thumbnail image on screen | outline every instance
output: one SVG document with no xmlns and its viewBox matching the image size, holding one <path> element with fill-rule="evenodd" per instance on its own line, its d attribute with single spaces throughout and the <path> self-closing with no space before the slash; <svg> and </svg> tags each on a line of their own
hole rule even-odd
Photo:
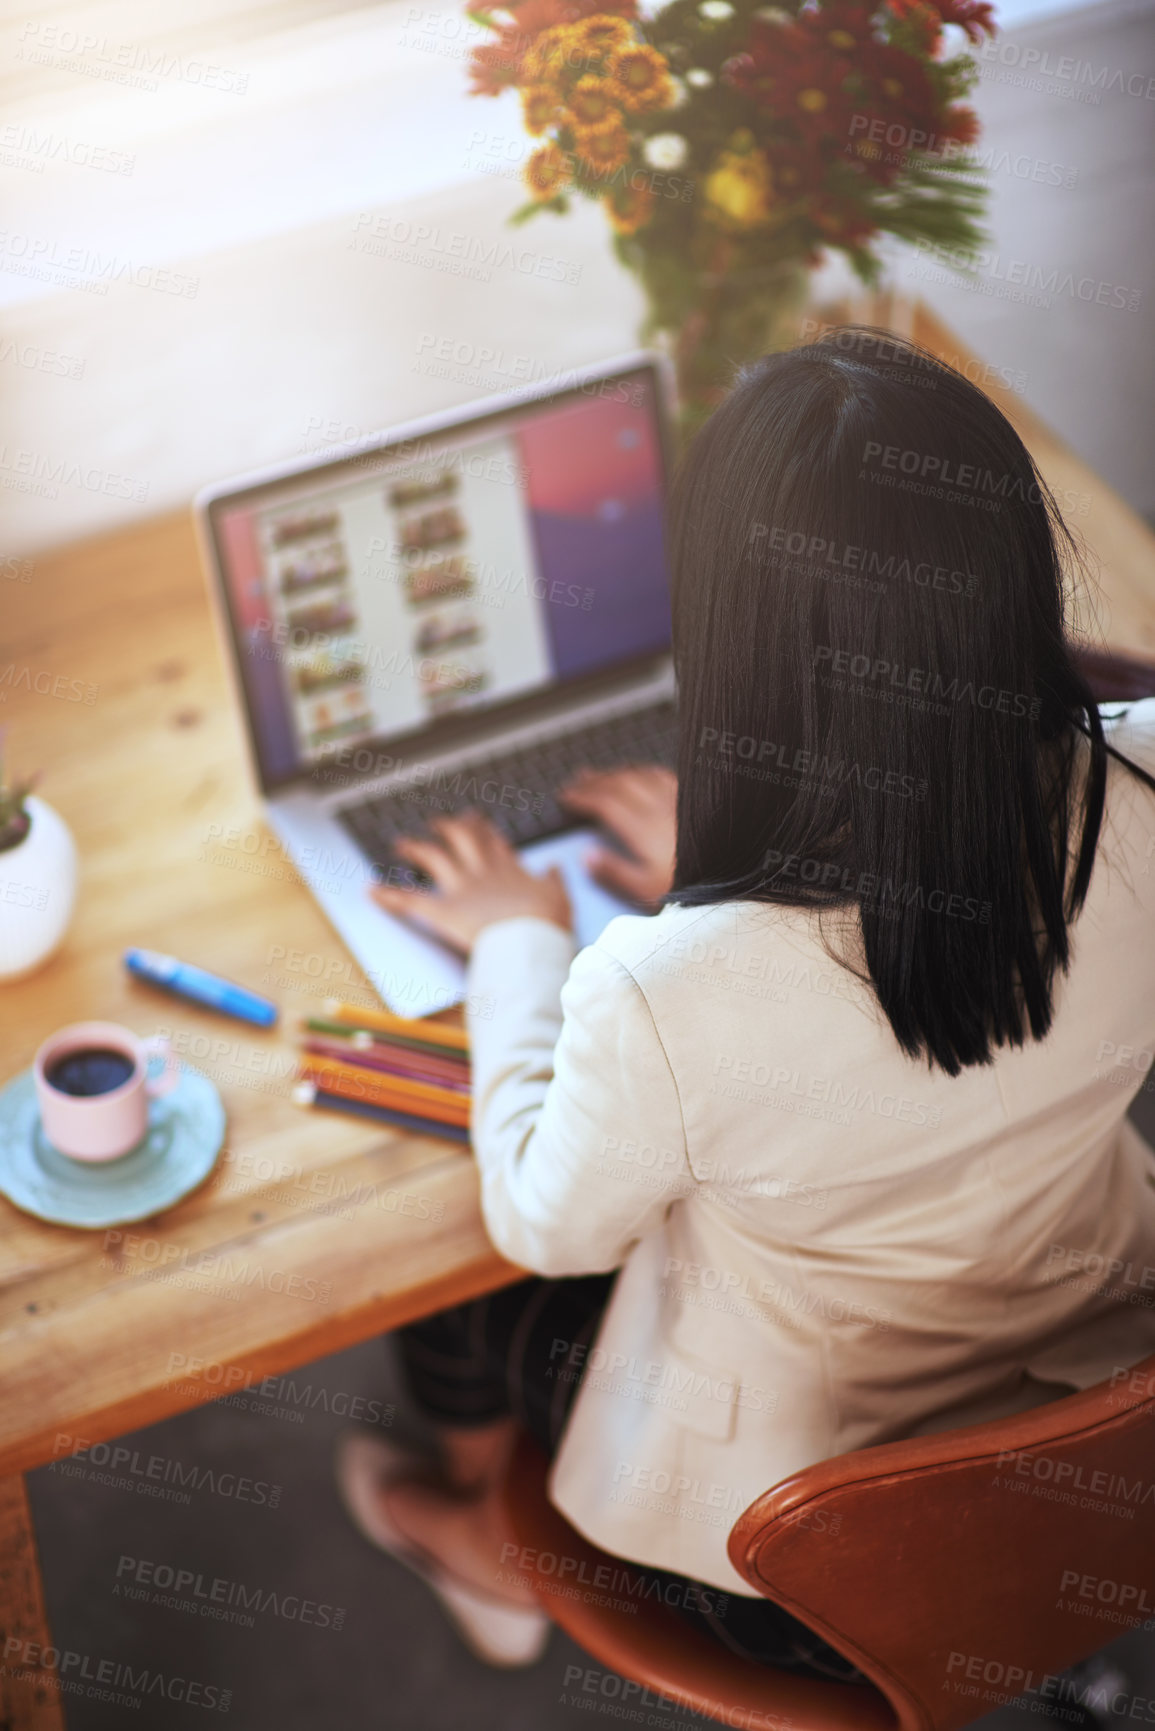
<svg viewBox="0 0 1155 1731">
<path fill-rule="evenodd" d="M 663 534 L 662 451 L 652 372 L 645 369 L 445 432 L 338 462 L 222 501 L 214 521 L 247 703 L 266 786 L 304 774 L 337 748 L 369 739 L 401 738 L 440 720 L 666 648 L 670 630 Z"/>
</svg>

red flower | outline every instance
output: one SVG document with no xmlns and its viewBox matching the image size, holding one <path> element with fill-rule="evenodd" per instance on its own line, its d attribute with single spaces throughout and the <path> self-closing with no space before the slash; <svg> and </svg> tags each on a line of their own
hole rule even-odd
<svg viewBox="0 0 1155 1731">
<path fill-rule="evenodd" d="M 929 58 L 936 57 L 942 35 L 942 21 L 932 0 L 914 0 L 904 4 L 904 0 L 895 0 L 892 10 L 900 17 L 904 43 L 908 42 L 915 52 Z"/>
<path fill-rule="evenodd" d="M 923 65 L 913 56 L 896 47 L 871 40 L 863 45 L 856 58 L 853 84 L 857 93 L 892 125 L 897 124 L 928 137 L 935 131 L 939 116 L 939 99 Z"/>
<path fill-rule="evenodd" d="M 808 214 L 821 237 L 819 244 L 836 245 L 840 247 L 852 247 L 866 241 L 875 231 L 875 221 L 849 200 L 829 196 L 815 200 Z"/>
<path fill-rule="evenodd" d="M 980 131 L 978 117 L 972 109 L 963 107 L 949 109 L 939 122 L 940 135 L 950 138 L 962 145 L 969 145 L 975 142 Z"/>
<path fill-rule="evenodd" d="M 799 14 L 797 21 L 798 28 L 814 45 L 840 58 L 855 55 L 863 44 L 872 39 L 872 10 L 858 0 L 827 0 L 820 7 L 810 8 Z"/>
<path fill-rule="evenodd" d="M 972 42 L 978 42 L 983 34 L 994 35 L 996 28 L 991 0 L 929 0 L 929 4 L 937 14 L 943 25 L 954 25 L 962 29 Z M 889 8 L 899 16 L 907 16 L 923 9 L 928 0 L 888 0 Z"/>
<path fill-rule="evenodd" d="M 808 199 L 822 189 L 826 174 L 826 163 L 818 152 L 798 146 L 772 142 L 765 147 L 769 162 L 773 189 L 776 203 L 790 203 L 803 198 Z"/>
<path fill-rule="evenodd" d="M 793 23 L 783 26 L 756 22 L 751 32 L 749 51 L 727 63 L 727 81 L 773 112 L 775 120 L 791 122 L 801 137 L 814 145 L 825 139 L 846 140 L 853 107 L 842 87 L 854 63 L 853 52 L 814 40 L 813 33 Z"/>
</svg>

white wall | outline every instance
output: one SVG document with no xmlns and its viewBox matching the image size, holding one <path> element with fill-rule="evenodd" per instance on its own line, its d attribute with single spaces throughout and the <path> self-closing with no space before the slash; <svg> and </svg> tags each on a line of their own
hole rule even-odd
<svg viewBox="0 0 1155 1731">
<path fill-rule="evenodd" d="M 1155 466 L 1151 459 L 1155 410 L 1155 6 L 1148 0 L 1109 0 L 1103 4 L 1006 27 L 992 46 L 973 99 L 983 124 L 982 149 L 992 149 L 989 258 L 973 284 L 924 260 L 907 260 L 896 268 L 897 280 L 926 298 L 983 358 L 1025 376 L 1025 397 L 1071 446 L 1143 513 L 1155 517 Z M 1033 281 L 1037 301 L 1012 298 Z"/>
<path fill-rule="evenodd" d="M 516 159 L 525 152 L 514 103 L 467 98 L 464 59 L 476 34 L 449 0 L 324 8 L 315 0 L 263 0 L 242 10 L 177 0 L 159 16 L 134 0 L 48 10 L 0 33 L 0 69 L 11 81 L 0 143 L 0 478 L 6 510 L 0 553 L 23 552 L 185 503 L 202 482 L 355 433 L 631 347 L 642 307 L 636 285 L 612 258 L 601 213 L 588 205 L 563 222 L 547 216 L 512 231 L 505 219 L 520 201 Z M 978 93 L 991 144 L 1077 167 L 1076 187 L 1054 189 L 995 172 L 994 227 L 999 246 L 1040 265 L 1069 259 L 1103 279 L 1149 288 L 1152 223 L 1142 219 L 1141 168 L 1155 106 L 1132 97 L 1104 98 L 1094 109 L 985 80 Z M 1155 395 L 1139 351 L 1150 334 L 1150 294 L 1135 315 L 1066 301 L 1045 312 L 923 280 L 897 265 L 986 357 L 1026 372 L 1028 399 L 1137 504 L 1146 505 L 1139 434 Z M 1106 0 L 1099 7 L 1009 29 L 1004 39 L 1135 67 L 1153 11 L 1130 0 Z M 92 25 L 95 47 L 64 53 L 49 31 Z M 127 174 L 85 162 L 98 149 L 122 154 Z"/>
</svg>

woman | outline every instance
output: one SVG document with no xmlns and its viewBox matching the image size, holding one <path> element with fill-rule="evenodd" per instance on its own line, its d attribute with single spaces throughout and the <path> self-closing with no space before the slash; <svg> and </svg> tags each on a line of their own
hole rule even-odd
<svg viewBox="0 0 1155 1731">
<path fill-rule="evenodd" d="M 618 919 L 577 958 L 560 880 L 530 875 L 480 816 L 445 822 L 405 851 L 436 883 L 435 897 L 382 887 L 377 898 L 469 953 L 470 1003 L 494 1002 L 492 1020 L 473 1018 L 474 1136 L 487 1229 L 503 1254 L 540 1277 L 403 1333 L 412 1386 L 443 1442 L 436 1468 L 356 1443 L 341 1465 L 345 1496 L 364 1530 L 426 1573 L 477 1648 L 498 1662 L 526 1661 L 540 1651 L 544 1626 L 515 1570 L 504 1567 L 498 1487 L 517 1421 L 553 1452 L 552 1500 L 585 1536 L 736 1650 L 836 1676 L 849 1670 L 776 1607 L 751 1595 L 726 1554 L 728 1529 L 753 1497 L 810 1462 L 877 1442 L 1015 1411 L 1101 1379 L 1155 1347 L 1155 1166 L 1125 1115 L 1155 1036 L 1155 702 L 1102 718 L 1067 646 L 1063 562 L 1071 543 L 1022 443 L 997 408 L 960 376 L 886 335 L 849 331 L 761 363 L 743 376 L 693 445 L 675 484 L 671 528 L 680 737 L 678 789 L 656 769 L 580 778 L 568 800 L 625 842 L 633 857 L 603 853 L 597 869 L 651 912 Z"/>
</svg>

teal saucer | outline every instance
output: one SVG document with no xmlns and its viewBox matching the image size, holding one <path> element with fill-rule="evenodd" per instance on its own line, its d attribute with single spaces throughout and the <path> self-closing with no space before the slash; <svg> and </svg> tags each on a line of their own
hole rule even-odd
<svg viewBox="0 0 1155 1731">
<path fill-rule="evenodd" d="M 168 1095 L 149 1101 L 149 1131 L 137 1146 L 113 1160 L 93 1163 L 70 1159 L 48 1142 L 41 1126 L 31 1069 L 24 1072 L 0 1090 L 0 1191 L 19 1208 L 45 1221 L 93 1230 L 139 1221 L 173 1205 L 202 1182 L 211 1170 L 224 1141 L 225 1111 L 215 1085 L 199 1071 L 182 1063 L 180 1081 Z"/>
</svg>

